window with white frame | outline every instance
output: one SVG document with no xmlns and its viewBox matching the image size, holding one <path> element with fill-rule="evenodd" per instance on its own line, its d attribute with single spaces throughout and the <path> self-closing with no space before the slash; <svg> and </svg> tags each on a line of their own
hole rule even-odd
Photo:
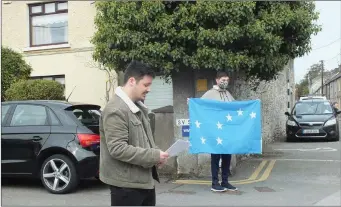
<svg viewBox="0 0 341 207">
<path fill-rule="evenodd" d="M 43 46 L 60 44 L 64 44 L 68 43 L 68 2 L 48 2 L 46 3 L 37 3 L 29 5 L 30 30 L 30 47 L 39 46 Z"/>
<path fill-rule="evenodd" d="M 59 82 L 65 89 L 65 75 L 54 75 L 52 76 L 35 76 L 30 78 L 34 80 L 40 79 L 47 80 L 53 80 Z"/>
</svg>

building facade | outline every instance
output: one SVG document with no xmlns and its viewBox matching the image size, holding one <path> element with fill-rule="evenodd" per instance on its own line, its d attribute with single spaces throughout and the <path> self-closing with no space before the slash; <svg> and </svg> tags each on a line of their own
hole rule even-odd
<svg viewBox="0 0 341 207">
<path fill-rule="evenodd" d="M 324 83 L 323 88 L 323 95 L 327 97 L 326 98 L 332 102 L 337 102 L 340 106 L 341 104 L 341 74 L 340 72 L 338 73 Z M 321 87 L 319 87 L 315 92 L 314 94 L 318 95 L 322 94 Z"/>
<path fill-rule="evenodd" d="M 2 1 L 2 45 L 9 47 L 18 52 L 22 53 L 27 63 L 31 65 L 33 69 L 31 75 L 32 79 L 48 79 L 57 81 L 63 84 L 65 88 L 65 96 L 67 97 L 71 94 L 69 101 L 97 104 L 103 107 L 108 99 L 113 94 L 113 90 L 117 84 L 117 78 L 116 73 L 110 72 L 109 74 L 101 69 L 99 64 L 93 61 L 92 54 L 94 48 L 90 41 L 95 31 L 94 19 L 96 11 L 94 1 L 55 1 Z M 162 78 L 158 76 L 153 83 L 152 90 L 146 101 L 151 110 L 168 105 L 173 105 L 173 90 L 172 83 L 166 83 Z M 112 81 L 108 81 L 109 77 Z"/>
<path fill-rule="evenodd" d="M 106 72 L 99 70 L 99 65 L 92 61 L 92 55 L 93 47 L 89 41 L 95 30 L 93 20 L 95 13 L 94 5 L 87 1 L 81 2 L 57 2 L 35 1 L 2 1 L 2 44 L 13 49 L 18 52 L 22 53 L 27 63 L 31 65 L 33 69 L 31 76 L 34 79 L 50 79 L 55 80 L 61 83 L 65 86 L 65 96 L 67 97 L 73 91 L 69 101 L 84 102 L 103 106 L 105 104 Z"/>
</svg>

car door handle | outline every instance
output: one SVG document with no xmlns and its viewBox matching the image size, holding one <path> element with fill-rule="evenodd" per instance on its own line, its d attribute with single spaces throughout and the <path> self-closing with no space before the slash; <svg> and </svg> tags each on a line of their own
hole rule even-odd
<svg viewBox="0 0 341 207">
<path fill-rule="evenodd" d="M 32 140 L 36 142 L 37 141 L 43 140 L 42 139 L 42 137 L 38 136 L 34 136 Z"/>
</svg>

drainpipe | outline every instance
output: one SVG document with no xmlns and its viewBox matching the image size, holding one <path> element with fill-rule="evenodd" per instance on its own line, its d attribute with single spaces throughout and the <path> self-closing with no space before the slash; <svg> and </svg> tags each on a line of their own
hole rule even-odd
<svg viewBox="0 0 341 207">
<path fill-rule="evenodd" d="M 290 95 L 290 67 L 288 67 L 287 72 L 287 112 L 291 113 L 290 112 L 290 98 L 291 100 Z"/>
</svg>

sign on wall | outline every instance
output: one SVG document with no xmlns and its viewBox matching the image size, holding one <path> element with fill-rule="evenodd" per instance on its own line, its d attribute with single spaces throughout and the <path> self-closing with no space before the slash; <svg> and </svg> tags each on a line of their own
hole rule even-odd
<svg viewBox="0 0 341 207">
<path fill-rule="evenodd" d="M 189 119 L 176 119 L 176 125 L 179 126 L 190 125 Z"/>
<path fill-rule="evenodd" d="M 189 137 L 190 130 L 189 125 L 183 125 L 182 128 L 182 137 Z"/>
<path fill-rule="evenodd" d="M 208 90 L 207 85 L 207 79 L 198 79 L 197 82 L 197 86 L 196 88 L 197 92 L 204 92 Z"/>
</svg>

